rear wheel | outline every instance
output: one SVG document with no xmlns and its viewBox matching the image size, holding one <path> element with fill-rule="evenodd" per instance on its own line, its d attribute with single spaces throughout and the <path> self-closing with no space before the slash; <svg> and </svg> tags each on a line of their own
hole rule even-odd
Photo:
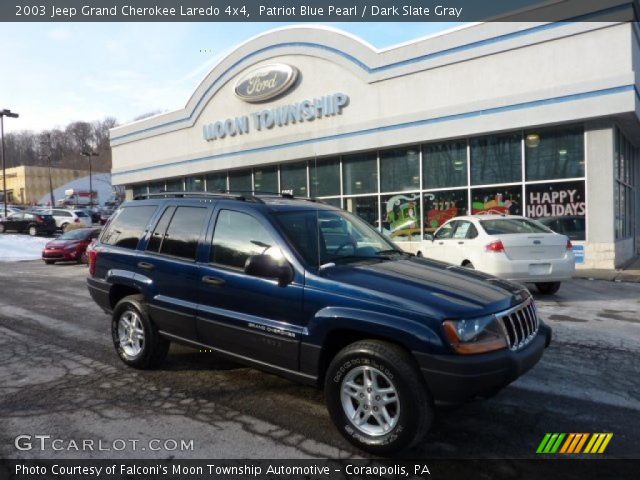
<svg viewBox="0 0 640 480">
<path fill-rule="evenodd" d="M 38 232 L 36 227 L 32 225 L 28 228 L 28 232 L 30 236 L 36 236 Z"/>
<path fill-rule="evenodd" d="M 55 263 L 55 261 L 53 260 L 45 260 L 45 262 L 44 260 L 45 264 L 50 265 Z"/>
<path fill-rule="evenodd" d="M 475 268 L 472 262 L 468 261 L 466 261 L 461 265 L 465 268 L 466 268 L 470 269 L 475 270 Z"/>
<path fill-rule="evenodd" d="M 325 377 L 325 394 L 328 409 L 334 423 L 342 435 L 355 446 L 367 452 L 379 455 L 390 454 L 411 446 L 422 438 L 430 426 L 433 415 L 433 405 L 425 384 L 413 360 L 407 352 L 393 344 L 375 340 L 365 340 L 351 344 L 339 352 L 330 364 Z"/>
<path fill-rule="evenodd" d="M 88 258 L 86 250 L 82 252 L 77 261 L 78 261 L 79 264 L 88 264 Z"/>
<path fill-rule="evenodd" d="M 62 232 L 66 232 L 66 230 L 69 224 L 67 223 L 63 223 L 60 228 Z"/>
<path fill-rule="evenodd" d="M 112 320 L 112 338 L 119 357 L 124 363 L 134 368 L 147 369 L 154 368 L 160 365 L 166 357 L 171 343 L 161 336 L 149 317 L 143 295 L 131 295 L 119 301 L 114 310 Z"/>
<path fill-rule="evenodd" d="M 536 286 L 540 294 L 549 295 L 557 293 L 561 285 L 561 282 L 546 282 L 542 283 L 536 283 Z"/>
<path fill-rule="evenodd" d="M 6 228 L 5 225 L 0 223 L 0 233 L 4 233 Z"/>
</svg>

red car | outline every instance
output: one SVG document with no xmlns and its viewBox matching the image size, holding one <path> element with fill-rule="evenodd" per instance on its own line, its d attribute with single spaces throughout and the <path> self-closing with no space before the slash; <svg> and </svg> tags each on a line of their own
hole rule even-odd
<svg viewBox="0 0 640 480">
<path fill-rule="evenodd" d="M 101 229 L 97 228 L 80 228 L 65 233 L 56 239 L 47 243 L 42 253 L 42 258 L 46 264 L 52 264 L 58 261 L 75 261 L 79 263 L 87 263 L 86 249 L 91 242 L 98 237 Z"/>
</svg>

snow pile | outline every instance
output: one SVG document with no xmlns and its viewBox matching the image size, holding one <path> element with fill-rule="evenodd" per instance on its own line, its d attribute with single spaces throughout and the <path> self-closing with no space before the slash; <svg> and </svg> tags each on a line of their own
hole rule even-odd
<svg viewBox="0 0 640 480">
<path fill-rule="evenodd" d="M 0 262 L 8 262 L 40 259 L 44 245 L 53 239 L 51 238 L 35 237 L 31 237 L 27 235 L 11 234 L 0 234 Z"/>
</svg>

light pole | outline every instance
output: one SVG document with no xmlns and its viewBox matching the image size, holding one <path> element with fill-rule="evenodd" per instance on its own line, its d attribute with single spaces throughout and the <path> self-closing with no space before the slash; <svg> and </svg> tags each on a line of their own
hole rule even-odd
<svg viewBox="0 0 640 480">
<path fill-rule="evenodd" d="M 93 207 L 93 199 L 92 178 L 92 164 L 91 157 L 93 156 L 97 157 L 99 154 L 96 152 L 92 150 L 87 149 L 82 152 L 81 155 L 87 157 L 89 162 L 89 169 L 90 191 L 90 207 Z"/>
<path fill-rule="evenodd" d="M 48 164 L 49 189 L 50 193 L 50 202 L 51 208 L 55 208 L 55 200 L 53 192 L 52 180 L 51 161 L 51 149 L 52 151 L 51 142 L 51 133 L 46 133 L 44 138 L 41 142 L 41 148 L 43 148 L 42 155 L 47 158 Z"/>
<path fill-rule="evenodd" d="M 12 112 L 8 109 L 0 110 L 0 134 L 1 140 L 2 162 L 3 184 L 3 192 L 4 214 L 5 219 L 8 213 L 7 202 L 6 179 L 6 167 L 5 152 L 4 133 L 3 120 L 5 116 L 12 118 L 18 118 L 20 114 Z"/>
</svg>

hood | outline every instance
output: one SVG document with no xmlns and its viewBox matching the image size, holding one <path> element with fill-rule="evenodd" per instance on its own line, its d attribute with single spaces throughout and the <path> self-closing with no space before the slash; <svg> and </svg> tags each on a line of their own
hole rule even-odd
<svg viewBox="0 0 640 480">
<path fill-rule="evenodd" d="M 432 260 L 414 257 L 408 257 L 403 259 L 342 265 L 327 269 L 323 277 L 342 283 L 355 295 L 380 302 L 388 306 L 446 318 L 470 318 L 494 313 L 505 310 L 524 301 L 530 295 L 524 286 L 503 280 L 481 272 Z"/>
<path fill-rule="evenodd" d="M 82 242 L 82 240 L 55 240 L 48 242 L 45 246 L 45 248 L 60 248 L 67 247 L 69 246 L 78 244 Z"/>
</svg>

